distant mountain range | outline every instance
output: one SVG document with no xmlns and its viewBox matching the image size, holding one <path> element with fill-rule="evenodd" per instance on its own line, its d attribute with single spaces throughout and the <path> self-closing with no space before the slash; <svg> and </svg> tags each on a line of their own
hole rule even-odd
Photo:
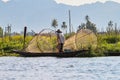
<svg viewBox="0 0 120 80">
<path fill-rule="evenodd" d="M 12 31 L 19 31 L 23 30 L 24 25 L 25 26 L 29 26 L 28 27 L 30 31 L 31 29 L 37 32 L 44 28 L 51 28 L 51 23 L 54 18 L 58 20 L 58 27 L 59 25 L 59 28 L 64 20 L 67 24 L 68 25 L 69 16 L 68 15 L 68 10 L 71 10 L 71 14 L 72 24 L 73 28 L 76 30 L 79 25 L 84 22 L 85 22 L 85 16 L 87 15 L 89 16 L 91 21 L 96 24 L 96 25 L 99 30 L 104 29 L 104 31 L 109 21 L 112 20 L 113 22 L 118 24 L 118 27 L 120 27 L 120 4 L 115 2 L 109 1 L 105 3 L 95 2 L 97 3 L 83 5 L 81 6 L 70 6 L 63 4 L 57 4 L 55 1 L 51 0 L 34 0 L 36 1 L 30 0 L 14 0 L 7 3 L 4 3 L 0 0 L 0 26 L 6 27 L 8 23 L 9 24 L 12 24 Z"/>
</svg>

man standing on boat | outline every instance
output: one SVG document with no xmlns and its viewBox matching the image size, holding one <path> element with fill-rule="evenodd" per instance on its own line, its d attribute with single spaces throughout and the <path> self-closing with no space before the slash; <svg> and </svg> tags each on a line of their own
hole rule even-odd
<svg viewBox="0 0 120 80">
<path fill-rule="evenodd" d="M 64 33 L 63 35 L 62 30 L 61 32 L 59 28 L 56 32 L 57 36 L 58 46 L 57 47 L 59 51 L 59 52 L 63 52 L 63 47 L 65 40 Z"/>
</svg>

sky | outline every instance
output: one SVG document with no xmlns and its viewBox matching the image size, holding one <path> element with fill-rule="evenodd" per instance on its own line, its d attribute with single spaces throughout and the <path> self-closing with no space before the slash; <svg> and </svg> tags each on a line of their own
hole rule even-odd
<svg viewBox="0 0 120 80">
<path fill-rule="evenodd" d="M 81 5 L 94 3 L 99 1 L 100 2 L 105 3 L 107 1 L 112 1 L 120 3 L 120 0 L 54 0 L 58 3 L 63 3 L 69 5 L 76 6 L 80 6 Z"/>
<path fill-rule="evenodd" d="M 9 24 L 12 24 L 13 31 L 19 31 L 23 30 L 23 27 L 26 26 L 30 27 L 30 30 L 40 31 L 38 30 L 42 28 L 40 27 L 51 27 L 51 21 L 53 18 L 57 18 L 60 26 L 62 22 L 63 21 L 65 20 L 68 26 L 68 16 L 65 15 L 68 15 L 68 12 L 64 10 L 61 10 L 64 12 L 58 12 L 62 9 L 60 7 L 60 10 L 56 10 L 57 8 L 53 7 L 57 5 L 55 2 L 55 1 L 59 4 L 63 4 L 75 6 L 80 6 L 86 4 L 90 4 L 94 3 L 98 1 L 103 3 L 107 1 L 112 1 L 120 3 L 120 0 L 33 0 L 35 1 L 31 0 L 2 0 L 0 2 L 3 1 L 4 4 L 1 4 L 0 7 L 0 12 L 1 10 L 0 17 L 0 26 L 6 27 L 8 23 Z M 81 18 L 79 18 L 74 15 L 75 13 L 76 15 L 75 10 L 71 11 L 72 17 L 73 26 L 77 26 L 81 24 L 80 23 L 84 21 L 84 16 L 86 15 L 90 15 L 90 19 L 96 21 L 92 21 L 99 27 L 100 24 L 100 27 L 103 23 L 102 21 L 106 19 L 101 20 L 103 19 L 102 18 L 97 16 L 97 15 L 94 15 L 94 13 L 87 13 L 85 9 L 84 10 L 84 11 L 80 12 L 82 14 L 78 16 Z M 115 9 L 115 13 L 117 14 L 112 15 L 111 11 L 111 9 L 106 12 L 106 13 L 110 12 L 111 14 L 106 17 L 110 19 L 107 20 L 112 20 L 117 22 L 115 23 L 120 23 L 116 21 L 119 21 L 119 14 L 120 8 L 113 8 L 112 10 Z M 49 12 L 49 16 L 47 12 L 48 10 L 52 10 L 52 13 Z M 104 22 L 105 24 L 106 26 L 108 21 Z M 100 16 L 104 17 L 104 15 L 98 15 Z M 44 16 L 48 18 L 46 20 L 44 17 Z M 53 5 L 51 6 L 49 8 L 49 5 Z M 82 12 L 85 14 L 83 16 Z M 105 12 L 103 9 L 101 10 Z M 89 12 L 92 12 L 90 11 L 86 10 Z M 114 18 L 113 20 L 113 16 L 115 16 Z M 66 7 L 63 5 L 62 5 L 62 6 Z M 98 18 L 98 20 L 95 19 Z M 57 7 L 59 8 L 58 5 Z M 60 13 L 62 14 L 59 14 Z M 61 16 L 62 15 L 64 16 Z M 117 20 L 114 20 L 115 19 Z M 96 23 L 97 22 L 99 23 Z"/>
</svg>

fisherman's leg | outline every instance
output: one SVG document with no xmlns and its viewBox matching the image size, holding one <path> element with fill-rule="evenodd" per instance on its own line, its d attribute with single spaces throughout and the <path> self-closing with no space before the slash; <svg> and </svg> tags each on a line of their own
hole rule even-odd
<svg viewBox="0 0 120 80">
<path fill-rule="evenodd" d="M 58 51 L 61 52 L 61 45 L 60 42 L 57 46 Z"/>
<path fill-rule="evenodd" d="M 60 46 L 60 52 L 63 52 L 63 43 L 61 43 Z"/>
</svg>

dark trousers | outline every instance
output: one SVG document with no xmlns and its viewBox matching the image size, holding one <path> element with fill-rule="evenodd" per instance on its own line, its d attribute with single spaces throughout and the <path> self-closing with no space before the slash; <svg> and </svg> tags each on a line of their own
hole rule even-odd
<svg viewBox="0 0 120 80">
<path fill-rule="evenodd" d="M 63 52 L 63 43 L 59 43 L 58 46 L 59 52 Z"/>
</svg>

